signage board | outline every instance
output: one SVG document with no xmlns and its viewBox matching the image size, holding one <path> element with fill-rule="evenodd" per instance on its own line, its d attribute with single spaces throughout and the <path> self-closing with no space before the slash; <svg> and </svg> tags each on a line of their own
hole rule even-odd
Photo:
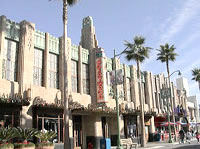
<svg viewBox="0 0 200 149">
<path fill-rule="evenodd" d="M 123 76 L 122 69 L 118 69 L 120 70 L 116 70 L 116 83 L 115 80 L 115 70 L 114 70 L 109 73 L 110 77 L 109 76 L 110 80 L 110 85 L 118 85 L 123 84 Z"/>
<path fill-rule="evenodd" d="M 102 102 L 104 102 L 104 84 L 103 73 L 103 69 L 102 71 L 103 67 L 102 60 L 103 59 L 100 58 L 96 59 L 96 74 L 97 88 L 97 103 Z"/>
<path fill-rule="evenodd" d="M 160 90 L 162 100 L 163 99 L 170 98 L 171 96 L 171 92 L 170 88 L 164 88 Z"/>
</svg>

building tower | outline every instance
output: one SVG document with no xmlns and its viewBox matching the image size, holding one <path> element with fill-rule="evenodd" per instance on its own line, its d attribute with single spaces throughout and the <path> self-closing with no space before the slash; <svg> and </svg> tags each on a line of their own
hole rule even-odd
<svg viewBox="0 0 200 149">
<path fill-rule="evenodd" d="M 96 49 L 98 46 L 98 44 L 96 38 L 95 32 L 95 28 L 93 24 L 93 21 L 91 16 L 89 16 L 83 19 L 82 28 L 81 40 L 80 45 L 84 48 L 89 49 L 89 56 L 90 54 L 89 60 L 90 78 L 90 94 L 92 98 L 92 103 L 95 104 L 96 104 L 96 71 L 96 63 L 95 65 L 96 57 L 95 47 Z"/>
<path fill-rule="evenodd" d="M 181 78 L 176 79 L 176 83 L 178 91 L 179 90 L 185 90 L 186 92 L 187 97 L 189 97 L 189 87 L 187 79 L 183 77 L 179 77 Z"/>
</svg>

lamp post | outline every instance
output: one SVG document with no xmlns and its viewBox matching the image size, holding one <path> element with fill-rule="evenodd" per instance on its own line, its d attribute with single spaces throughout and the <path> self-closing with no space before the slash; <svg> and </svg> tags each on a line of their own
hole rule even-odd
<svg viewBox="0 0 200 149">
<path fill-rule="evenodd" d="M 181 74 L 180 70 L 177 70 L 173 72 L 169 75 L 168 73 L 168 84 L 169 84 L 168 89 L 166 83 L 163 89 L 161 89 L 161 97 L 162 99 L 166 99 L 168 100 L 167 103 L 167 111 L 168 109 L 167 114 L 168 123 L 169 135 L 169 141 L 167 142 L 172 143 L 171 129 L 170 120 L 170 116 L 169 105 L 171 97 L 171 92 L 170 77 L 176 72 L 178 72 L 178 75 L 182 75 Z M 174 110 L 172 106 L 172 114 L 174 125 L 175 139 L 176 141 L 176 132 L 175 121 Z"/>
<path fill-rule="evenodd" d="M 122 52 L 116 55 L 115 50 L 114 48 L 114 67 L 115 81 L 114 86 L 115 90 L 114 93 L 115 93 L 114 95 L 116 103 L 117 118 L 117 149 L 123 149 L 122 145 L 121 147 L 120 138 L 120 128 L 119 113 L 119 105 L 118 100 L 117 85 L 117 74 L 116 76 L 117 72 L 116 74 L 117 69 L 116 65 L 117 67 L 117 65 L 115 61 L 115 59 L 118 55 L 119 56 L 125 52 L 127 48 L 125 48 Z"/>
<path fill-rule="evenodd" d="M 173 72 L 169 75 L 168 73 L 168 82 L 169 86 L 170 96 L 169 96 L 167 105 L 168 111 L 168 121 L 169 125 L 168 123 L 169 133 L 169 143 L 172 143 L 171 130 L 170 119 L 169 104 L 169 100 L 170 100 L 172 96 L 171 95 L 171 84 L 170 86 L 171 83 L 170 78 L 174 73 L 178 72 L 178 75 L 182 75 L 181 74 L 180 70 L 177 70 Z M 173 123 L 174 131 L 174 138 L 176 142 L 176 133 L 175 118 L 174 111 L 174 107 L 172 107 L 172 115 L 173 121 L 174 125 Z"/>
</svg>

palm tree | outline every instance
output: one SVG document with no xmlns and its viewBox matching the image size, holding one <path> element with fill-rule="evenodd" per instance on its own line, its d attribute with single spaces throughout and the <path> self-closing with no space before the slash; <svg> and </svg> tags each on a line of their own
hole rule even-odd
<svg viewBox="0 0 200 149">
<path fill-rule="evenodd" d="M 192 80 L 194 80 L 198 82 L 199 86 L 199 91 L 200 89 L 200 68 L 194 68 L 192 71 L 192 76 L 193 76 Z"/>
<path fill-rule="evenodd" d="M 61 98 L 64 99 L 64 149 L 70 149 L 69 132 L 69 113 L 68 96 L 68 84 L 67 73 L 67 69 L 68 67 L 67 62 L 69 59 L 69 55 L 66 54 L 67 48 L 67 15 L 67 7 L 68 5 L 71 6 L 77 2 L 77 0 L 63 0 L 63 54 L 63 69 L 61 73 L 63 74 L 62 76 L 63 78 L 62 83 L 62 87 Z"/>
<path fill-rule="evenodd" d="M 157 60 L 159 60 L 163 63 L 166 63 L 167 72 L 168 76 L 169 86 L 170 89 L 170 77 L 169 62 L 172 61 L 174 62 L 176 60 L 176 56 L 179 56 L 177 55 L 179 54 L 175 53 L 175 49 L 177 49 L 173 46 L 175 45 L 169 46 L 169 44 L 167 43 L 164 45 L 160 45 L 160 49 L 158 49 L 159 53 L 157 55 Z M 173 141 L 171 139 L 171 127 L 172 126 L 168 125 L 169 129 L 169 142 Z M 168 122 L 170 122 L 170 117 L 168 112 Z M 168 109 L 169 111 L 169 100 L 167 105 Z M 173 113 L 173 120 L 174 122 L 175 120 L 174 114 Z M 174 124 L 174 130 L 176 133 L 176 128 Z M 172 107 L 172 112 L 173 112 L 173 108 Z"/>
<path fill-rule="evenodd" d="M 149 47 L 145 47 L 143 46 L 145 42 L 145 38 L 141 36 L 135 36 L 134 39 L 133 43 L 127 42 L 129 41 L 125 41 L 125 45 L 127 48 L 127 50 L 123 52 L 126 54 L 126 59 L 129 61 L 134 60 L 132 61 L 136 61 L 137 65 L 137 75 L 139 82 L 139 98 L 140 102 L 141 118 L 141 127 L 142 141 L 141 145 L 144 147 L 146 145 L 145 136 L 145 132 L 144 115 L 144 108 L 142 96 L 141 87 L 141 76 L 140 67 L 140 63 L 145 62 L 143 61 L 147 58 L 149 58 L 149 53 L 151 48 Z"/>
</svg>

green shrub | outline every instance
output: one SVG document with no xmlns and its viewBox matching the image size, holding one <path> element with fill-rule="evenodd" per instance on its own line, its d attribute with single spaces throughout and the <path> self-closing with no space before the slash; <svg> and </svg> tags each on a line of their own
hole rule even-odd
<svg viewBox="0 0 200 149">
<path fill-rule="evenodd" d="M 14 147 L 14 145 L 9 143 L 10 144 L 0 144 L 0 149 L 15 148 Z"/>
<path fill-rule="evenodd" d="M 15 138 L 16 135 L 15 130 L 14 128 L 9 127 L 7 128 L 0 128 L 0 143 L 4 143 L 8 142 L 12 139 Z"/>
<path fill-rule="evenodd" d="M 28 128 L 23 129 L 23 128 L 18 127 L 16 128 L 15 129 L 16 137 L 20 139 L 20 141 L 24 142 L 28 142 L 29 141 L 35 136 L 40 133 L 40 132 L 33 128 L 30 128 L 26 129 Z"/>
<path fill-rule="evenodd" d="M 52 139 L 56 137 L 56 133 L 53 131 L 49 131 L 47 132 L 41 132 L 34 136 L 36 136 L 39 140 L 40 138 L 40 140 L 42 143 L 51 142 Z"/>
<path fill-rule="evenodd" d="M 29 147 L 35 147 L 35 144 L 30 142 L 26 143 L 14 143 L 14 147 L 16 148 Z"/>
<path fill-rule="evenodd" d="M 45 143 L 40 143 L 36 144 L 36 147 L 44 147 L 45 146 L 46 147 L 48 146 L 52 146 L 55 145 L 51 142 L 47 142 Z"/>
</svg>

